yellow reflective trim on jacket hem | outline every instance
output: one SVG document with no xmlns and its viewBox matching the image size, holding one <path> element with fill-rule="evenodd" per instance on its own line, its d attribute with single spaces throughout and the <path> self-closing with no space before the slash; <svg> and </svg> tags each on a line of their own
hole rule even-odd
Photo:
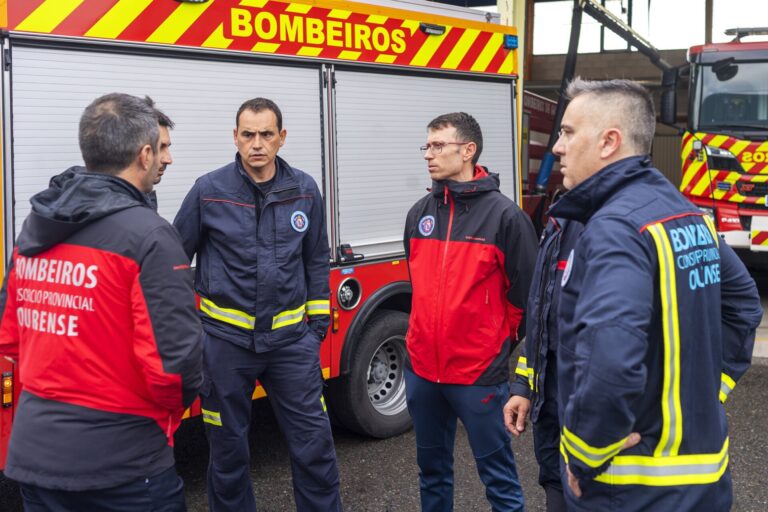
<svg viewBox="0 0 768 512">
<path fill-rule="evenodd" d="M 272 328 L 273 330 L 298 323 L 304 319 L 305 311 L 305 305 L 302 305 L 295 309 L 282 312 L 273 317 Z"/>
<path fill-rule="evenodd" d="M 306 314 L 310 316 L 315 315 L 330 315 L 330 300 L 315 300 L 311 301 L 307 301 L 305 306 Z"/>
<path fill-rule="evenodd" d="M 662 429 L 659 442 L 654 451 L 654 457 L 677 455 L 682 440 L 683 426 L 680 398 L 680 343 L 676 280 L 674 257 L 671 244 L 662 223 L 658 223 L 647 227 L 654 240 L 658 254 L 660 278 L 659 282 L 662 310 L 664 349 L 664 375 L 661 406 L 662 412 Z"/>
<path fill-rule="evenodd" d="M 594 478 L 597 481 L 611 485 L 677 486 L 682 485 L 695 485 L 710 484 L 718 481 L 722 476 L 727 468 L 729 461 L 728 448 L 730 439 L 726 438 L 722 448 L 719 453 L 706 454 L 690 454 L 684 455 L 655 457 L 647 456 L 617 456 L 612 460 L 608 470 Z"/>
<path fill-rule="evenodd" d="M 721 403 L 724 403 L 727 399 L 730 393 L 735 387 L 736 383 L 730 376 L 724 373 L 721 373 L 721 385 L 719 393 L 719 398 Z"/>
<path fill-rule="evenodd" d="M 628 438 L 624 438 L 610 445 L 603 447 L 592 447 L 565 427 L 563 427 L 563 431 L 561 437 L 561 443 L 569 454 L 581 461 L 586 465 L 593 468 L 600 466 L 616 455 L 622 448 Z"/>
<path fill-rule="evenodd" d="M 217 305 L 209 299 L 201 297 L 200 304 L 200 310 L 215 319 L 225 323 L 248 329 L 254 329 L 255 325 L 255 317 L 249 315 L 245 312 L 229 308 L 224 308 Z"/>
</svg>

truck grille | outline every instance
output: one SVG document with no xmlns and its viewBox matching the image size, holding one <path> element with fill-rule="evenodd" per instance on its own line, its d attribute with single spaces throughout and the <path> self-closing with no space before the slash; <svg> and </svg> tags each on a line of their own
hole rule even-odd
<svg viewBox="0 0 768 512">
<path fill-rule="evenodd" d="M 764 182 L 759 183 L 738 181 L 736 184 L 737 189 L 742 196 L 753 197 L 762 197 L 768 194 L 768 183 Z"/>
</svg>

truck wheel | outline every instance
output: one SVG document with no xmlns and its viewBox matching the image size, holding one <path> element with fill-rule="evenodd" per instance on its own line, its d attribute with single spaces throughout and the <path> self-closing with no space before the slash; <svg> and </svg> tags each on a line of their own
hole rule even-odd
<svg viewBox="0 0 768 512">
<path fill-rule="evenodd" d="M 411 420 L 406 404 L 404 366 L 407 356 L 405 337 L 408 325 L 408 314 L 397 311 L 380 311 L 372 316 L 364 328 L 363 335 L 354 344 L 348 374 L 329 382 L 329 400 L 332 411 L 332 417 L 349 430 L 376 438 L 388 438 L 406 431 L 411 427 Z"/>
</svg>

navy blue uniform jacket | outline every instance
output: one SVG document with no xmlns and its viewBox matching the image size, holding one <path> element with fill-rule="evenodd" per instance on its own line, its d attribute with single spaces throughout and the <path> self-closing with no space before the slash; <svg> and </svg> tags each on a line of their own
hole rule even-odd
<svg viewBox="0 0 768 512">
<path fill-rule="evenodd" d="M 576 220 L 586 224 L 563 274 L 560 313 L 560 343 L 558 348 L 559 414 L 562 427 L 561 451 L 575 476 L 581 480 L 585 510 L 728 510 L 731 497 L 726 414 L 721 402 L 750 365 L 755 330 L 763 315 L 755 284 L 734 252 L 717 236 L 713 220 L 687 201 L 644 156 L 625 158 L 606 167 L 564 195 L 550 212 L 553 216 Z M 629 433 L 638 432 L 643 438 L 636 447 L 620 451 Z M 602 494 L 607 501 L 590 503 L 591 497 Z"/>
<path fill-rule="evenodd" d="M 320 341 L 325 335 L 329 322 L 329 254 L 323 201 L 317 185 L 309 175 L 292 167 L 280 157 L 276 159 L 276 175 L 259 211 L 255 187 L 244 171 L 237 154 L 235 161 L 198 179 L 186 197 L 174 221 L 188 256 L 197 255 L 195 288 L 201 299 L 200 312 L 204 330 L 211 335 L 259 352 L 268 351 L 299 339 L 311 329 Z"/>
</svg>

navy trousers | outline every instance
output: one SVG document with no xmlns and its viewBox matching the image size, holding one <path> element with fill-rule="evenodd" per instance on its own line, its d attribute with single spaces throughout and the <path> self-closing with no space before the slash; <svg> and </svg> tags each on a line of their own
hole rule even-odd
<svg viewBox="0 0 768 512">
<path fill-rule="evenodd" d="M 557 389 L 556 352 L 550 350 L 547 355 L 547 363 L 544 387 L 544 400 L 535 423 L 533 423 L 533 438 L 535 455 L 539 466 L 539 484 L 544 488 L 546 496 L 546 512 L 566 512 L 566 506 L 560 474 L 560 454 L 559 450 L 560 438 L 560 428 L 558 416 L 557 397 Z"/>
<path fill-rule="evenodd" d="M 503 423 L 503 407 L 509 396 L 509 383 L 490 386 L 455 385 L 434 383 L 421 378 L 409 370 L 405 370 L 407 404 L 415 427 L 417 450 L 417 460 L 420 470 L 420 491 L 422 512 L 449 512 L 453 510 L 453 453 L 458 417 L 464 425 L 475 460 L 479 476 L 486 488 L 486 496 L 494 512 L 524 511 L 524 502 L 511 447 L 511 438 Z"/>
<path fill-rule="evenodd" d="M 329 421 L 322 396 L 322 377 L 319 358 L 319 340 L 311 333 L 287 346 L 264 353 L 256 353 L 205 333 L 204 340 L 204 379 L 201 401 L 204 422 L 210 447 L 210 457 L 207 477 L 209 508 L 211 512 L 251 512 L 257 510 L 250 477 L 250 457 L 248 437 L 255 380 L 259 380 L 265 389 L 279 426 L 286 439 L 290 455 L 295 501 L 298 511 L 336 512 L 342 510 L 335 450 Z"/>
<path fill-rule="evenodd" d="M 84 491 L 57 491 L 21 483 L 20 488 L 25 512 L 74 512 L 93 511 L 116 512 L 186 512 L 182 481 L 173 467 L 159 474 L 112 488 Z"/>
</svg>

